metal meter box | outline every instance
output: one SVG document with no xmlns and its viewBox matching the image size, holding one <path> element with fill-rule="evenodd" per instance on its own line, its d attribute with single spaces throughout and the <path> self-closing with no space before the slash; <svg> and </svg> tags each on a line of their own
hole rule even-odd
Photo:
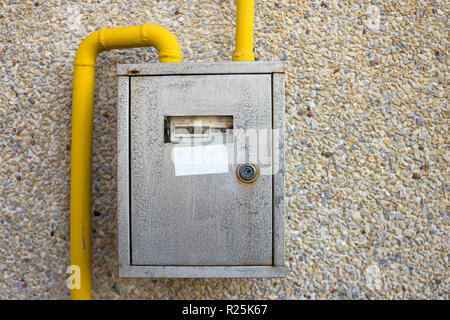
<svg viewBox="0 0 450 320">
<path fill-rule="evenodd" d="M 118 209 L 119 275 L 123 277 L 148 277 L 177 278 L 277 277 L 284 276 L 284 222 L 283 218 L 284 174 L 284 63 L 268 62 L 172 63 L 119 65 L 118 142 Z"/>
</svg>

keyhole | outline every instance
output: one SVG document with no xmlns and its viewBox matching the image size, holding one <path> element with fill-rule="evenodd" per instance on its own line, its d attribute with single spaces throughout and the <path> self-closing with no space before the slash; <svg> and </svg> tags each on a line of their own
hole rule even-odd
<svg viewBox="0 0 450 320">
<path fill-rule="evenodd" d="M 240 164 L 237 169 L 237 176 L 242 182 L 249 183 L 254 181 L 258 178 L 259 171 L 256 165 L 252 164 Z"/>
</svg>

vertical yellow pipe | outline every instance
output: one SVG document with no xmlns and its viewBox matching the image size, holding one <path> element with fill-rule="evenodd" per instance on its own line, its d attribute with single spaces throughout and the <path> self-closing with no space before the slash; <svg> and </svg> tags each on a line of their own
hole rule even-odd
<svg viewBox="0 0 450 320">
<path fill-rule="evenodd" d="M 254 0 L 237 0 L 236 25 L 236 39 L 235 50 L 233 54 L 232 61 L 255 61 L 255 56 L 253 50 L 254 17 Z"/>
<path fill-rule="evenodd" d="M 89 66 L 76 66 L 74 70 L 73 97 L 72 122 L 71 197 L 70 237 L 71 265 L 77 267 L 76 271 L 80 274 L 73 274 L 79 277 L 79 289 L 75 288 L 71 289 L 71 299 L 91 299 L 91 199 L 92 151 L 93 121 L 93 110 L 95 71 L 95 67 Z M 74 284 L 78 284 L 76 280 Z"/>
<path fill-rule="evenodd" d="M 70 234 L 71 266 L 74 271 L 72 285 L 80 284 L 79 288 L 75 286 L 71 289 L 71 299 L 91 299 L 91 225 L 92 149 L 95 72 L 96 59 L 99 53 L 105 50 L 148 46 L 152 46 L 159 50 L 159 62 L 181 62 L 182 58 L 180 46 L 174 35 L 164 28 L 156 25 L 145 24 L 141 26 L 102 29 L 91 34 L 85 38 L 78 48 L 74 64 L 73 101 L 72 106 L 72 134 L 71 173 Z"/>
</svg>

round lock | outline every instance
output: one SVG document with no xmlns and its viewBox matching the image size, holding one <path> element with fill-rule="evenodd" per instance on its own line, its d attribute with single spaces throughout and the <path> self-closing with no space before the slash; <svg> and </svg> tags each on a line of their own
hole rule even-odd
<svg viewBox="0 0 450 320">
<path fill-rule="evenodd" d="M 259 174 L 259 171 L 257 166 L 253 164 L 240 164 L 237 168 L 237 176 L 239 180 L 246 183 L 250 183 L 256 180 Z"/>
</svg>

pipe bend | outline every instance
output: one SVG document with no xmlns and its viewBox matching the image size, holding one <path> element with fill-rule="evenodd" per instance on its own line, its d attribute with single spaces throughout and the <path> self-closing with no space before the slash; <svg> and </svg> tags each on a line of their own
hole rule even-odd
<svg viewBox="0 0 450 320">
<path fill-rule="evenodd" d="M 159 51 L 159 62 L 182 62 L 181 48 L 175 36 L 168 30 L 160 26 L 152 24 L 146 24 L 138 26 L 121 27 L 115 28 L 107 28 L 95 31 L 87 36 L 81 43 L 77 51 L 74 63 L 75 66 L 84 66 L 95 67 L 98 54 L 103 51 L 114 49 L 118 49 L 153 46 Z"/>
<path fill-rule="evenodd" d="M 73 98 L 72 107 L 71 186 L 70 219 L 70 232 L 71 266 L 75 272 L 71 289 L 71 299 L 91 299 L 91 251 L 92 245 L 91 241 L 92 181 L 92 146 L 95 73 L 96 59 L 99 53 L 106 50 L 114 49 L 153 46 L 159 51 L 159 62 L 181 62 L 182 58 L 180 46 L 174 35 L 164 28 L 156 25 L 146 24 L 147 25 L 102 29 L 89 34 L 81 43 L 77 51 L 74 63 Z"/>
<path fill-rule="evenodd" d="M 171 32 L 164 28 L 160 26 L 152 24 L 145 24 L 141 26 L 141 36 L 144 42 L 151 46 L 155 47 L 159 53 L 159 62 L 163 63 L 178 62 L 182 62 L 182 55 L 180 46 L 175 36 Z"/>
</svg>

